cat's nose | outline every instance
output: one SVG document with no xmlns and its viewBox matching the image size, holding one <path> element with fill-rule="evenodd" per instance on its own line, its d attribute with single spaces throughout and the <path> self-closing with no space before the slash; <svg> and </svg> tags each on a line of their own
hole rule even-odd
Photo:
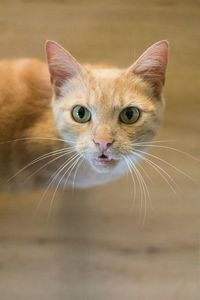
<svg viewBox="0 0 200 300">
<path fill-rule="evenodd" d="M 113 144 L 114 140 L 112 139 L 95 139 L 94 137 L 94 142 L 99 148 L 102 152 L 108 151 L 106 150 Z"/>
</svg>

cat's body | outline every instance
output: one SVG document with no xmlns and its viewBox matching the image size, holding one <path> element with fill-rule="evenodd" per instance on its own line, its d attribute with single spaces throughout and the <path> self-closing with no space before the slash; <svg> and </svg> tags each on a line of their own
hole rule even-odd
<svg viewBox="0 0 200 300">
<path fill-rule="evenodd" d="M 54 185 L 85 187 L 106 183 L 119 177 L 128 171 L 126 156 L 129 155 L 136 160 L 132 152 L 133 143 L 150 141 L 156 133 L 160 123 L 164 106 L 162 95 L 162 88 L 167 57 L 167 43 L 163 41 L 154 45 L 158 48 L 154 60 L 155 68 L 150 70 L 155 76 L 150 75 L 150 79 L 156 83 L 154 84 L 144 77 L 145 70 L 137 70 L 140 66 L 140 61 L 127 70 L 81 67 L 72 56 L 55 43 L 49 42 L 47 49 L 47 53 L 49 64 L 49 69 L 46 64 L 37 60 L 30 60 L 26 59 L 0 62 L 0 179 L 1 187 L 28 187 Z M 53 87 L 53 104 L 52 101 L 52 89 L 49 77 L 49 70 Z M 138 114 L 138 120 L 133 119 Z M 144 54 L 142 60 L 147 59 Z M 131 69 L 138 71 L 133 73 Z"/>
<path fill-rule="evenodd" d="M 38 136 L 55 136 L 55 130 L 54 121 L 50 107 L 51 89 L 48 78 L 48 71 L 46 65 L 36 60 L 14 60 L 12 61 L 2 61 L 0 64 L 0 74 L 1 78 L 0 85 L 0 110 L 1 114 L 0 123 L 0 174 L 2 184 L 7 186 L 7 180 L 26 164 L 36 157 L 53 148 L 50 141 L 47 143 L 41 140 L 24 140 L 24 138 Z M 27 176 L 27 172 L 23 172 L 17 178 L 10 182 L 9 186 L 20 185 L 21 179 Z M 29 185 L 31 181 L 26 183 Z M 30 174 L 31 169 L 28 170 Z"/>
</svg>

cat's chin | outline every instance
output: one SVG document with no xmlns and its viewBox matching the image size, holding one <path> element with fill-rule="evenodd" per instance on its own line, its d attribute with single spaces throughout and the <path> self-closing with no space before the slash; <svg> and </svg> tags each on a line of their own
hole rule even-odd
<svg viewBox="0 0 200 300">
<path fill-rule="evenodd" d="M 119 161 L 114 159 L 106 159 L 96 158 L 91 160 L 90 159 L 90 164 L 91 166 L 96 172 L 101 173 L 107 173 L 111 171 L 113 169 L 115 169 Z"/>
</svg>

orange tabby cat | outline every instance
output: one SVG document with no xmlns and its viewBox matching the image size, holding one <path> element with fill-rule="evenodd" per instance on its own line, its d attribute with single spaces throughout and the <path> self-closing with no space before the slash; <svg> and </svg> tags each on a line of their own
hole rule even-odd
<svg viewBox="0 0 200 300">
<path fill-rule="evenodd" d="M 88 187 L 109 182 L 123 175 L 129 170 L 134 167 L 136 162 L 143 156 L 142 152 L 138 152 L 137 145 L 144 146 L 139 150 L 146 150 L 145 142 L 150 142 L 157 132 L 161 121 L 164 108 L 162 89 L 164 84 L 168 53 L 168 41 L 161 41 L 148 48 L 132 66 L 127 69 L 112 69 L 94 68 L 87 66 L 81 66 L 70 53 L 66 51 L 54 41 L 47 41 L 46 46 L 48 65 L 37 60 L 26 59 L 0 62 L 0 174 L 1 186 L 19 186 L 55 185 L 83 187 Z M 50 85 L 49 72 L 51 80 Z"/>
</svg>

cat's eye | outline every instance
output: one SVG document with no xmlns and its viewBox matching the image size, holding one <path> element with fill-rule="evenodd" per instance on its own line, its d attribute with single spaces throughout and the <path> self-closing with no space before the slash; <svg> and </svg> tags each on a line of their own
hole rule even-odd
<svg viewBox="0 0 200 300">
<path fill-rule="evenodd" d="M 72 116 L 75 121 L 81 123 L 85 123 L 89 121 L 90 121 L 91 117 L 91 113 L 90 112 L 86 107 L 79 105 L 75 106 L 72 110 Z"/>
<path fill-rule="evenodd" d="M 132 124 L 136 122 L 138 120 L 140 116 L 140 110 L 136 107 L 128 107 L 124 109 L 123 109 L 120 114 L 119 117 L 120 121 L 126 124 Z"/>
</svg>

